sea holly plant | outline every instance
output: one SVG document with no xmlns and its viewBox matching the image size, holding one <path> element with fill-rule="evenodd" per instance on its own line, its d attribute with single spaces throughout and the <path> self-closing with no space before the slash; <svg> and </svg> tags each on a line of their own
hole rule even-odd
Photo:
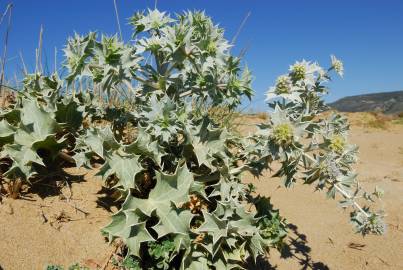
<svg viewBox="0 0 403 270">
<path fill-rule="evenodd" d="M 382 222 L 383 212 L 372 212 L 368 206 L 360 206 L 359 199 L 372 203 L 375 199 L 381 197 L 382 192 L 378 192 L 378 187 L 371 195 L 360 188 L 352 167 L 356 160 L 357 146 L 349 144 L 347 139 L 349 131 L 347 119 L 333 112 L 329 117 L 319 115 L 327 110 L 322 98 L 328 91 L 324 84 L 330 80 L 330 72 L 334 71 L 342 77 L 344 69 L 342 62 L 332 55 L 332 66 L 326 70 L 322 69 L 317 63 L 305 61 L 298 62 L 291 66 L 288 74 L 280 76 L 276 83 L 267 93 L 267 98 L 270 107 L 274 109 L 269 122 L 259 127 L 259 136 L 250 138 L 254 141 L 265 139 L 269 141 L 272 146 L 271 152 L 267 154 L 273 161 L 276 155 L 282 166 L 275 175 L 283 178 L 286 186 L 290 186 L 298 179 L 302 179 L 307 184 L 315 184 L 316 188 L 322 190 L 327 190 L 327 196 L 332 198 L 341 197 L 340 204 L 343 208 L 351 208 L 351 220 L 358 232 L 365 234 L 369 232 L 378 233 L 383 233 L 386 225 Z"/>
<path fill-rule="evenodd" d="M 1 184 L 7 183 L 9 195 L 15 198 L 19 196 L 19 191 L 22 185 L 49 179 L 55 176 L 65 175 L 61 169 L 66 163 L 72 165 L 76 164 L 81 165 L 77 161 L 76 144 L 85 133 L 87 122 L 102 118 L 107 118 L 108 114 L 104 110 L 97 108 L 98 103 L 92 93 L 81 93 L 74 95 L 65 95 L 66 87 L 66 80 L 60 78 L 57 73 L 46 76 L 40 73 L 27 74 L 23 81 L 22 89 L 16 92 L 12 101 L 8 106 L 0 109 L 0 160 Z"/>
<path fill-rule="evenodd" d="M 318 64 L 305 61 L 299 62 L 290 67 L 289 73 L 280 77 L 268 94 L 270 119 L 257 127 L 257 132 L 253 136 L 244 137 L 216 123 L 209 113 L 209 109 L 219 107 L 234 111 L 244 97 L 251 98 L 251 74 L 238 57 L 231 55 L 231 45 L 224 37 L 224 31 L 202 12 L 186 12 L 173 17 L 156 9 L 137 13 L 129 21 L 134 31 L 131 42 L 124 42 L 117 37 L 99 36 L 95 32 L 70 38 L 65 49 L 67 75 L 63 79 L 53 80 L 38 74 L 41 79 L 32 81 L 20 95 L 22 100 L 27 95 L 32 96 L 26 101 L 18 103 L 17 111 L 9 110 L 2 114 L 0 141 L 2 145 L 2 154 L 29 179 L 36 170 L 32 164 L 42 165 L 44 158 L 55 159 L 61 152 L 71 154 L 76 166 L 91 167 L 94 161 L 103 163 L 98 172 L 106 186 L 119 193 L 114 198 L 122 205 L 102 231 L 110 241 L 120 238 L 125 245 L 125 261 L 131 263 L 135 269 L 244 269 L 247 260 L 254 261 L 270 249 L 280 246 L 286 234 L 286 223 L 267 197 L 258 195 L 252 184 L 246 185 L 243 180 L 250 175 L 258 177 L 266 170 L 280 163 L 280 168 L 273 176 L 282 177 L 287 187 L 300 180 L 326 191 L 330 198 L 342 198 L 341 205 L 352 209 L 351 218 L 357 229 L 362 234 L 383 232 L 382 214 L 373 212 L 369 206 L 361 206 L 361 200 L 374 201 L 382 192 L 367 193 L 360 189 L 351 168 L 357 149 L 347 143 L 348 124 L 344 118 L 336 114 L 328 118 L 319 115 L 326 110 L 322 96 L 328 91 L 324 85 L 330 78 L 330 71 L 343 72 L 342 63 L 333 56 L 331 69 L 323 70 Z M 40 117 L 33 120 L 22 112 L 27 108 L 35 110 Z M 19 150 L 11 151 L 11 146 L 30 150 L 17 160 Z M 27 135 L 34 136 L 34 144 L 25 143 Z M 49 151 L 41 155 L 41 148 L 45 148 Z M 24 136 L 15 134 L 25 131 Z"/>
<path fill-rule="evenodd" d="M 2 175 L 11 181 L 16 180 L 24 182 L 28 182 L 39 174 L 45 174 L 55 169 L 58 163 L 56 160 L 69 158 L 68 151 L 72 150 L 77 135 L 82 125 L 83 117 L 85 112 L 82 100 L 68 96 L 63 97 L 59 95 L 59 91 L 62 87 L 62 82 L 56 74 L 49 76 L 44 76 L 38 73 L 27 75 L 24 80 L 23 89 L 18 93 L 14 102 L 7 108 L 2 109 L 0 116 L 1 120 L 1 151 L 0 156 L 2 164 L 5 165 L 2 169 Z"/>
</svg>

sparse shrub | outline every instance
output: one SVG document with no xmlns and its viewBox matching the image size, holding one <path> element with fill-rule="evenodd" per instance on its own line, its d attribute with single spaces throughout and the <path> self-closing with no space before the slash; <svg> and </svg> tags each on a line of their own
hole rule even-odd
<svg viewBox="0 0 403 270">
<path fill-rule="evenodd" d="M 396 116 L 392 121 L 393 124 L 403 125 L 403 112 L 400 113 L 396 115 Z"/>
<path fill-rule="evenodd" d="M 391 119 L 391 117 L 388 117 L 381 113 L 373 112 L 370 114 L 374 117 L 372 119 L 368 120 L 368 121 L 365 125 L 366 127 L 378 129 L 387 129 L 388 127 L 388 125 Z"/>
</svg>

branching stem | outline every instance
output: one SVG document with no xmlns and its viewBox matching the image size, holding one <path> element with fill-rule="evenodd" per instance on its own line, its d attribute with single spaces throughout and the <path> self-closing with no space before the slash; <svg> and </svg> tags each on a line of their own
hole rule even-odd
<svg viewBox="0 0 403 270">
<path fill-rule="evenodd" d="M 370 215 L 355 201 L 353 196 L 349 195 L 345 190 L 343 190 L 338 183 L 334 184 L 333 185 L 340 194 L 342 194 L 343 197 L 349 200 L 352 200 L 353 204 L 353 206 L 359 210 L 361 212 L 367 217 L 370 217 Z M 304 156 L 306 157 L 314 163 L 317 163 L 317 161 L 309 155 L 305 153 Z"/>
</svg>

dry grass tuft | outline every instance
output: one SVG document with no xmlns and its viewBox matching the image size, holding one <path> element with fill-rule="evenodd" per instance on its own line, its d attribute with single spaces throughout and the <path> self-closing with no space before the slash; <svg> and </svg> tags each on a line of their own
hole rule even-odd
<svg viewBox="0 0 403 270">
<path fill-rule="evenodd" d="M 402 112 L 398 114 L 397 113 L 395 120 L 394 118 L 391 122 L 394 124 L 396 124 L 403 125 L 403 112 Z"/>
<path fill-rule="evenodd" d="M 255 116 L 260 119 L 264 120 L 268 120 L 268 114 L 265 112 L 258 112 L 260 113 L 256 113 Z"/>
<path fill-rule="evenodd" d="M 238 125 L 237 124 L 235 120 L 236 119 L 238 119 L 241 115 L 240 113 L 230 109 L 228 107 L 222 106 L 215 106 L 217 107 L 212 107 L 208 109 L 208 113 L 210 117 L 214 120 L 214 122 L 221 126 L 226 128 L 229 130 L 234 131 L 236 130 Z"/>
<path fill-rule="evenodd" d="M 369 128 L 380 129 L 387 129 L 389 125 L 389 123 L 391 119 L 383 114 L 378 113 L 374 112 L 369 113 L 373 116 L 366 124 L 365 122 L 365 126 Z"/>
<path fill-rule="evenodd" d="M 395 125 L 403 125 L 403 112 L 397 114 L 391 115 L 387 115 L 380 112 L 356 112 L 354 113 L 344 113 L 342 114 L 348 117 L 351 125 L 372 129 L 379 129 L 386 130 Z"/>
<path fill-rule="evenodd" d="M 380 129 L 385 130 L 389 128 L 392 120 L 394 119 L 394 116 L 387 115 L 377 112 L 363 112 L 359 113 L 349 113 L 347 118 L 351 119 L 350 122 L 353 125 L 355 125 L 367 128 L 374 129 Z"/>
</svg>

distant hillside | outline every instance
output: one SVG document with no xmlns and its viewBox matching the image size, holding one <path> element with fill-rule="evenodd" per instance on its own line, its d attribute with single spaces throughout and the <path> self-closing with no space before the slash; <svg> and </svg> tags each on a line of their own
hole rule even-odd
<svg viewBox="0 0 403 270">
<path fill-rule="evenodd" d="M 375 111 L 380 111 L 386 114 L 393 114 L 403 112 L 403 91 L 397 91 L 393 92 L 376 93 L 346 97 L 340 99 L 335 102 L 328 104 L 330 107 L 342 112 L 352 112 Z"/>
</svg>

